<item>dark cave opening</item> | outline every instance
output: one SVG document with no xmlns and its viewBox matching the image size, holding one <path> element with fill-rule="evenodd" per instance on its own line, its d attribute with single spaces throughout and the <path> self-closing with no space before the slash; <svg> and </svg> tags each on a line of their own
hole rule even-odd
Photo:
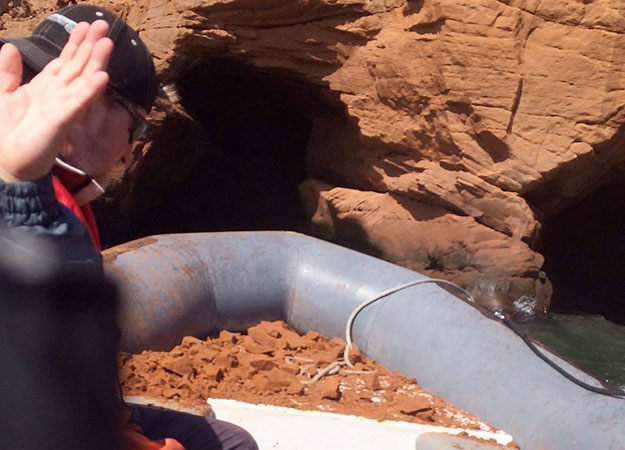
<svg viewBox="0 0 625 450">
<path fill-rule="evenodd" d="M 117 222 L 111 212 L 115 208 L 100 201 L 95 213 L 103 218 L 102 234 L 105 248 L 146 235 L 185 232 L 254 230 L 306 230 L 305 216 L 299 198 L 298 185 L 307 177 L 306 152 L 311 133 L 313 118 L 323 116 L 327 119 L 339 114 L 322 93 L 322 87 L 303 82 L 287 73 L 270 73 L 235 61 L 220 59 L 205 59 L 189 66 L 177 79 L 175 84 L 180 103 L 201 129 L 199 138 L 188 139 L 189 143 L 177 144 L 179 155 L 154 157 L 151 172 L 137 181 L 132 203 L 141 203 L 143 198 L 152 205 L 141 212 L 126 214 Z M 159 184 L 156 180 L 167 169 L 162 166 L 180 164 L 179 159 L 188 159 L 184 180 Z"/>
<path fill-rule="evenodd" d="M 215 146 L 202 157 L 178 192 L 180 200 L 176 204 L 182 220 L 175 221 L 195 230 L 227 230 L 300 229 L 304 220 L 297 189 L 298 184 L 306 178 L 305 152 L 311 128 L 306 105 L 295 96 L 296 85 L 290 86 L 270 75 L 253 71 L 241 64 L 223 60 L 208 60 L 190 68 L 176 82 L 182 105 L 202 126 Z M 193 200 L 186 203 L 185 198 Z"/>
<path fill-rule="evenodd" d="M 545 257 L 544 269 L 553 284 L 553 297 L 551 309 L 555 312 L 578 312 L 603 315 L 606 319 L 625 326 L 625 180 L 618 180 L 598 188 L 585 198 L 550 218 L 544 225 L 544 231 L 542 237 L 542 252 Z"/>
</svg>

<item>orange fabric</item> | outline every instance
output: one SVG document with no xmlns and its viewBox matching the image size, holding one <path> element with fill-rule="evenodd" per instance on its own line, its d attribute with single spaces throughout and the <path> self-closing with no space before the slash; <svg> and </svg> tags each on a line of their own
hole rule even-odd
<svg viewBox="0 0 625 450">
<path fill-rule="evenodd" d="M 83 224 L 87 228 L 93 244 L 97 251 L 100 252 L 101 248 L 99 234 L 94 216 L 89 205 L 79 207 L 70 193 L 56 176 L 52 176 L 53 185 L 55 192 L 55 196 L 58 202 L 67 207 Z"/>
<path fill-rule="evenodd" d="M 121 437 L 123 450 L 186 450 L 177 440 L 168 438 L 160 441 L 152 441 L 143 435 L 140 427 L 132 422 L 130 410 L 119 402 L 122 409 Z M 84 225 L 87 229 L 94 245 L 98 252 L 101 251 L 99 234 L 94 216 L 89 205 L 79 207 L 72 196 L 62 183 L 56 176 L 52 176 L 53 185 L 57 201 L 68 208 Z"/>
</svg>

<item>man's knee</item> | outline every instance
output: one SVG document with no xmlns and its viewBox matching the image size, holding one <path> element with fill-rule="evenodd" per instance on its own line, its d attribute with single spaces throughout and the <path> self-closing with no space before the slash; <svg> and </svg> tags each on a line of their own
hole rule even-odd
<svg viewBox="0 0 625 450">
<path fill-rule="evenodd" d="M 209 418 L 208 423 L 217 435 L 219 440 L 223 446 L 223 450 L 258 450 L 258 445 L 250 433 L 244 429 L 234 424 L 227 422 L 218 420 L 213 418 Z"/>
<path fill-rule="evenodd" d="M 138 405 L 132 405 L 133 419 L 142 429 L 146 437 L 153 440 L 163 439 L 167 437 L 176 439 L 188 450 L 259 450 L 253 437 L 245 430 L 239 426 L 210 417 L 207 419 L 203 417 L 167 409 Z"/>
</svg>

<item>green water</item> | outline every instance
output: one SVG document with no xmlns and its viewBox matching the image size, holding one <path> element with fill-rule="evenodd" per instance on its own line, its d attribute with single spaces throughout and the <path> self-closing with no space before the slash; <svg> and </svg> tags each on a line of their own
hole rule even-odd
<svg viewBox="0 0 625 450">
<path fill-rule="evenodd" d="M 534 319 L 521 324 L 534 338 L 575 364 L 598 377 L 625 387 L 625 326 L 619 326 L 597 315 L 573 314 L 562 314 L 550 313 L 548 319 Z"/>
</svg>

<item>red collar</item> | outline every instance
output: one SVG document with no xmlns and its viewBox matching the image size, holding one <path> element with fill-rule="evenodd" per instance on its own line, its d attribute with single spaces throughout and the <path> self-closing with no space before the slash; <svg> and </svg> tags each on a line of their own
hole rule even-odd
<svg viewBox="0 0 625 450">
<path fill-rule="evenodd" d="M 55 164 L 52 170 L 52 174 L 60 180 L 65 188 L 71 193 L 73 193 L 88 184 L 90 180 L 88 176 L 84 175 L 77 174 L 63 168 Z"/>
<path fill-rule="evenodd" d="M 89 204 L 79 207 L 74 198 L 62 180 L 56 175 L 54 169 L 52 179 L 55 192 L 55 197 L 59 203 L 68 208 L 84 225 L 89 233 L 92 242 L 97 251 L 101 252 L 101 247 L 99 234 L 96 221 Z M 58 169 L 66 174 L 69 173 L 62 169 Z"/>
</svg>

